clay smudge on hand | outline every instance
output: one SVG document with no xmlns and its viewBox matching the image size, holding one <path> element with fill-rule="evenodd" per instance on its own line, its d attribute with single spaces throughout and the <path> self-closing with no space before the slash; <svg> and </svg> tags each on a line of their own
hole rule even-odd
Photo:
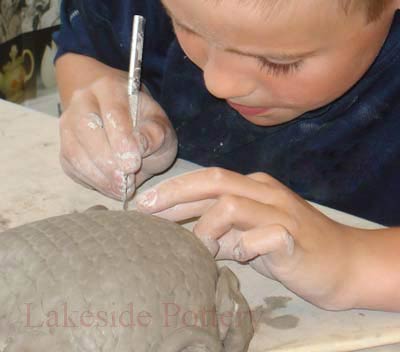
<svg viewBox="0 0 400 352">
<path fill-rule="evenodd" d="M 116 157 L 119 159 L 124 161 L 129 160 L 133 160 L 138 159 L 138 157 L 137 153 L 131 152 L 126 152 L 124 153 L 116 153 Z"/>
<path fill-rule="evenodd" d="M 98 115 L 95 113 L 92 112 L 88 114 L 90 119 L 89 124 L 88 122 L 88 127 L 93 130 L 95 130 L 99 128 L 104 128 L 103 122 L 99 115 Z"/>
<path fill-rule="evenodd" d="M 117 123 L 112 116 L 112 114 L 111 113 L 107 113 L 105 117 L 106 117 L 106 119 L 110 122 L 111 126 L 115 129 L 117 128 Z"/>
<path fill-rule="evenodd" d="M 135 172 L 138 170 L 141 164 L 141 159 L 140 155 L 136 152 L 127 152 L 119 153 L 119 152 L 115 154 L 115 158 L 120 161 L 127 167 L 132 170 L 127 173 Z"/>
<path fill-rule="evenodd" d="M 130 195 L 132 195 L 135 189 L 134 185 L 135 179 L 135 175 L 133 174 L 125 175 L 123 171 L 119 170 L 115 170 L 114 174 L 115 174 L 121 195 L 124 196 L 125 194 Z"/>
</svg>

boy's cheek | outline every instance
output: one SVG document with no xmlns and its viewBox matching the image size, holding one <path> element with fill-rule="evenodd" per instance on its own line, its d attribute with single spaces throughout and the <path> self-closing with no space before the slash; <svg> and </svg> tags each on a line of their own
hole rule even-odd
<svg viewBox="0 0 400 352">
<path fill-rule="evenodd" d="M 343 71 L 340 67 L 332 69 L 334 63 L 328 63 L 324 60 L 314 59 L 310 59 L 305 61 L 299 71 L 292 74 L 275 76 L 261 73 L 258 74 L 259 89 L 258 98 L 262 105 L 266 105 L 270 104 L 274 107 L 286 108 L 294 110 L 299 112 L 299 114 L 316 109 L 328 104 L 342 95 L 347 91 L 348 87 L 355 83 L 356 79 L 352 80 L 350 75 Z M 343 74 L 346 76 L 347 84 L 343 78 Z M 340 75 L 340 80 L 337 79 Z"/>
</svg>

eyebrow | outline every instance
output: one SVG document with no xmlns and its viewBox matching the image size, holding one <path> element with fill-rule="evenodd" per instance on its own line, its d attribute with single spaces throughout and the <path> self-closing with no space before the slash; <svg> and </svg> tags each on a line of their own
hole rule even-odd
<svg viewBox="0 0 400 352">
<path fill-rule="evenodd" d="M 316 51 L 312 51 L 300 53 L 278 53 L 260 54 L 252 53 L 235 49 L 236 48 L 226 48 L 225 50 L 229 52 L 244 56 L 262 59 L 281 61 L 289 61 L 300 60 L 310 56 L 314 54 L 315 52 Z"/>
<path fill-rule="evenodd" d="M 271 60 L 282 61 L 290 61 L 301 60 L 305 58 L 313 55 L 316 51 L 311 51 L 299 53 L 280 53 L 260 54 L 243 51 L 235 48 L 228 48 L 230 47 L 224 49 L 225 51 L 239 55 L 259 59 Z M 160 1 L 165 10 L 167 14 L 178 26 L 191 33 L 198 35 L 196 31 L 184 24 L 177 19 L 175 17 L 166 5 L 163 0 Z"/>
</svg>

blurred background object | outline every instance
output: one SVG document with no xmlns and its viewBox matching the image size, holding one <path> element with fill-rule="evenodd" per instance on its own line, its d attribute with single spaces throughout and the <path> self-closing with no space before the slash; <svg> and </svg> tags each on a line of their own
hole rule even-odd
<svg viewBox="0 0 400 352">
<path fill-rule="evenodd" d="M 53 60 L 56 50 L 56 46 L 52 39 L 52 35 L 59 27 L 59 12 L 60 0 L 0 0 L 0 98 L 35 108 L 35 104 L 40 105 L 42 111 L 58 115 L 58 99 Z M 46 100 L 50 100 L 52 105 L 47 107 L 43 110 Z"/>
</svg>

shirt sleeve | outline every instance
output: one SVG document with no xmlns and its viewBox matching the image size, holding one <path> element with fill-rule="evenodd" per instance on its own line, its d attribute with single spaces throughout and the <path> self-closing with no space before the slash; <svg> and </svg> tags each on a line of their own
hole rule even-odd
<svg viewBox="0 0 400 352">
<path fill-rule="evenodd" d="M 132 29 L 133 14 L 138 14 L 146 17 L 146 26 L 143 57 L 142 78 L 143 82 L 150 91 L 154 98 L 158 99 L 160 94 L 165 62 L 169 46 L 175 38 L 170 21 L 159 0 L 61 0 L 60 18 L 61 23 L 60 30 L 53 36 L 58 48 L 55 60 L 66 53 L 75 53 L 85 55 L 96 59 L 111 67 L 127 71 L 129 67 L 130 45 Z"/>
<path fill-rule="evenodd" d="M 90 36 L 86 27 L 82 20 L 82 17 L 80 13 L 80 9 L 76 6 L 73 1 L 67 0 L 62 0 L 60 8 L 60 21 L 61 23 L 60 30 L 54 34 L 54 39 L 57 45 L 58 49 L 55 57 L 55 61 L 61 56 L 66 53 L 75 53 L 97 58 L 96 52 L 90 39 Z"/>
</svg>

